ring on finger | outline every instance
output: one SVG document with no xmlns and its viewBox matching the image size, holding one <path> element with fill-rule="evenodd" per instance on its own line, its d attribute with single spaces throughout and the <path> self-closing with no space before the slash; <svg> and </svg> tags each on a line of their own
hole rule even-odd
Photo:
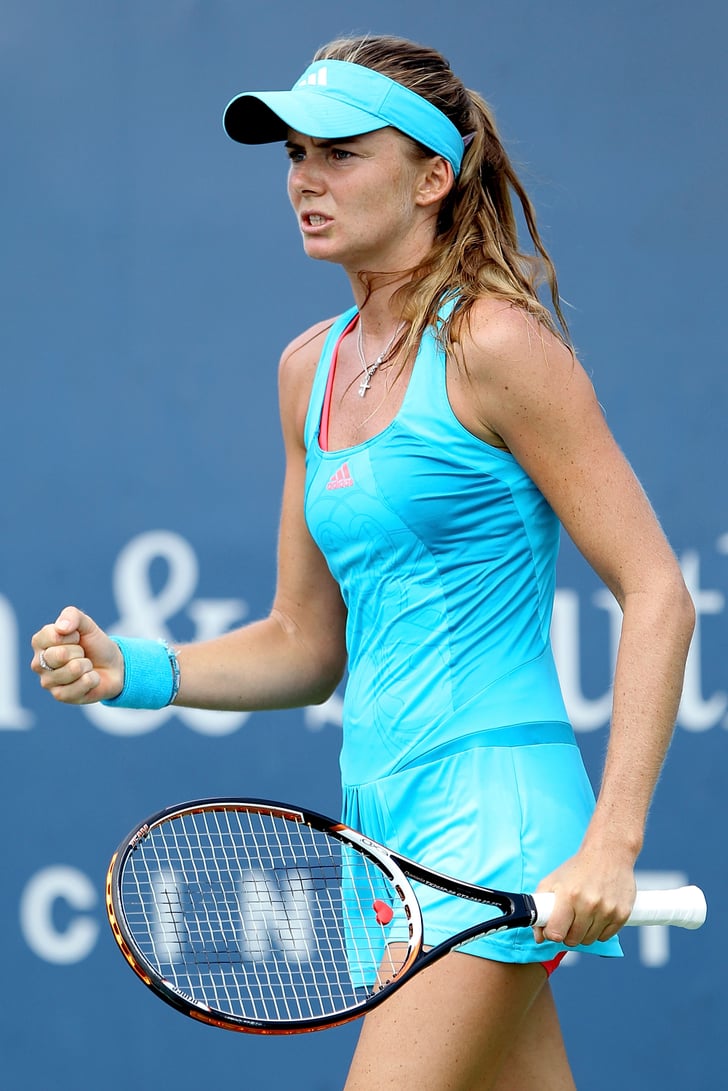
<svg viewBox="0 0 728 1091">
<path fill-rule="evenodd" d="M 41 650 L 38 657 L 39 663 L 42 669 L 49 671 L 55 670 L 49 665 L 45 657 L 44 651 Z"/>
</svg>

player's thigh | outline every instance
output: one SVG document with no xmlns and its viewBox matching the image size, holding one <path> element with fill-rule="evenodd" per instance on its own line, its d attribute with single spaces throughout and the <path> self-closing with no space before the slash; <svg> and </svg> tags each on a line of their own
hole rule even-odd
<svg viewBox="0 0 728 1091">
<path fill-rule="evenodd" d="M 493 1091 L 577 1091 L 575 1086 L 562 1036 L 556 1007 L 551 989 L 547 984 L 537 995 L 516 1033 L 511 1046 L 505 1055 Z"/>
<path fill-rule="evenodd" d="M 346 1085 L 346 1091 L 381 1091 L 388 1088 L 417 1087 L 419 1091 L 486 1091 L 497 1088 L 497 1073 L 527 1012 L 547 980 L 542 966 L 499 963 L 458 952 L 449 955 L 417 975 L 365 1018 Z"/>
</svg>

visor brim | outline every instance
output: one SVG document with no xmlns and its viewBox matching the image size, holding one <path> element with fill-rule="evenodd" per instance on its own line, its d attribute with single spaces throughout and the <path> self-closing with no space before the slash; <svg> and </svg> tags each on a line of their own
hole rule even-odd
<svg viewBox="0 0 728 1091">
<path fill-rule="evenodd" d="M 330 96 L 300 95 L 295 90 L 238 95 L 228 104 L 223 117 L 224 129 L 233 140 L 245 144 L 262 144 L 286 140 L 289 129 L 318 139 L 334 139 L 357 135 L 387 127 L 387 122 L 376 116 L 358 108 L 335 100 Z"/>
</svg>

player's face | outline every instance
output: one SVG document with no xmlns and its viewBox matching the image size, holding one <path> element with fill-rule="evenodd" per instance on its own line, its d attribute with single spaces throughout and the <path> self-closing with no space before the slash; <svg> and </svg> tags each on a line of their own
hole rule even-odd
<svg viewBox="0 0 728 1091">
<path fill-rule="evenodd" d="M 353 275 L 362 270 L 384 272 L 409 268 L 430 249 L 434 232 L 435 217 L 430 207 L 425 207 L 417 200 L 418 184 L 425 169 L 423 160 L 415 160 L 405 138 L 391 127 L 359 136 L 332 141 L 316 139 L 291 131 L 286 146 L 290 161 L 288 193 L 297 217 L 306 253 L 313 258 L 337 262 Z"/>
</svg>

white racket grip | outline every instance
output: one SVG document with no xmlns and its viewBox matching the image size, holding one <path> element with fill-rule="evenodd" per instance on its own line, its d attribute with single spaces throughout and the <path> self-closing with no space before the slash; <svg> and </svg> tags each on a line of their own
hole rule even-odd
<svg viewBox="0 0 728 1091">
<path fill-rule="evenodd" d="M 631 926 L 654 925 L 669 925 L 692 929 L 697 929 L 704 923 L 707 913 L 707 904 L 703 891 L 696 886 L 691 885 L 668 890 L 638 890 L 632 912 L 626 924 Z M 555 903 L 555 895 L 551 893 L 537 893 L 532 895 L 536 906 L 537 914 L 535 925 L 540 926 L 547 924 Z"/>
</svg>

